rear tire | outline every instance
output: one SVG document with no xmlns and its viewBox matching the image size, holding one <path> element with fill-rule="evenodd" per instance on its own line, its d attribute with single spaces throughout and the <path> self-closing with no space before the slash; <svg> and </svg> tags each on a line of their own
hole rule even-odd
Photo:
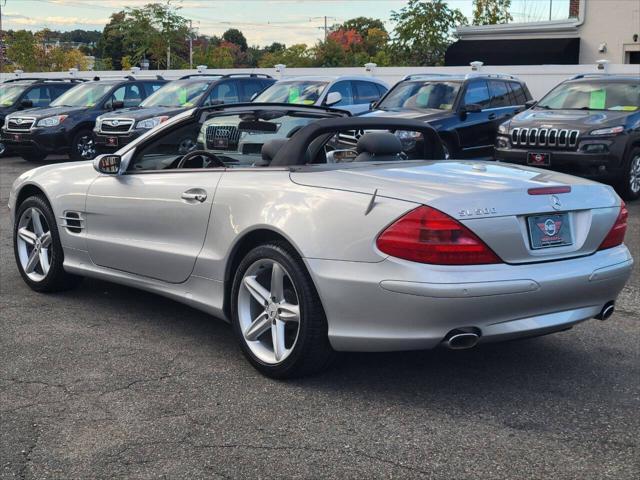
<svg viewBox="0 0 640 480">
<path fill-rule="evenodd" d="M 47 153 L 34 149 L 30 149 L 32 150 L 27 150 L 20 153 L 20 155 L 24 160 L 32 162 L 38 162 L 42 161 L 47 157 Z"/>
<path fill-rule="evenodd" d="M 29 287 L 33 290 L 39 292 L 55 292 L 67 290 L 76 286 L 83 278 L 68 273 L 63 269 L 64 255 L 53 211 L 45 198 L 41 196 L 30 196 L 19 205 L 16 212 L 16 218 L 13 230 L 13 239 L 14 253 L 19 272 Z"/>
<path fill-rule="evenodd" d="M 636 200 L 640 198 L 640 147 L 634 147 L 628 154 L 625 160 L 622 172 L 615 188 L 623 199 L 631 201 Z"/>
<path fill-rule="evenodd" d="M 285 242 L 276 241 L 253 248 L 241 261 L 236 271 L 231 294 L 231 313 L 234 332 L 245 356 L 256 369 L 266 376 L 282 379 L 304 376 L 320 372 L 329 366 L 335 355 L 328 339 L 328 329 L 323 307 L 310 277 L 297 253 Z"/>
<path fill-rule="evenodd" d="M 69 154 L 70 158 L 74 161 L 93 160 L 96 156 L 96 145 L 94 136 L 92 131 L 88 130 L 82 130 L 77 132 L 72 141 Z"/>
</svg>

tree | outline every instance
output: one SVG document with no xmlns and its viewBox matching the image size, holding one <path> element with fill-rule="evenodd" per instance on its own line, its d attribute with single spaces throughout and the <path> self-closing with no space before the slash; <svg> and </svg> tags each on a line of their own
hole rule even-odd
<svg viewBox="0 0 640 480">
<path fill-rule="evenodd" d="M 308 49 L 306 44 L 297 44 L 289 47 L 284 50 L 272 53 L 265 54 L 260 60 L 258 65 L 263 68 L 270 68 L 277 64 L 284 64 L 290 67 L 310 67 L 315 65 L 314 57 L 312 51 Z"/>
<path fill-rule="evenodd" d="M 39 66 L 38 58 L 40 57 L 36 40 L 32 32 L 24 30 L 18 30 L 9 34 L 7 41 L 7 59 L 13 63 L 12 67 L 6 66 L 12 69 L 17 68 L 26 71 L 37 71 Z"/>
<path fill-rule="evenodd" d="M 386 48 L 389 38 L 388 33 L 382 21 L 378 19 L 365 17 L 359 17 L 348 20 L 342 24 L 332 25 L 332 31 L 354 31 L 362 38 L 362 51 L 366 51 L 369 56 L 373 57 L 380 51 Z"/>
<path fill-rule="evenodd" d="M 442 65 L 447 47 L 453 42 L 452 32 L 455 27 L 466 22 L 466 18 L 459 10 L 450 8 L 444 0 L 409 0 L 408 4 L 398 12 L 392 11 L 391 20 L 396 24 L 392 47 L 396 58 L 407 64 L 415 66 L 420 65 Z"/>
<path fill-rule="evenodd" d="M 244 52 L 247 50 L 248 46 L 247 41 L 243 33 L 237 29 L 233 28 L 229 29 L 223 33 L 222 38 L 223 40 L 234 44 L 240 47 L 241 51 Z"/>
<path fill-rule="evenodd" d="M 509 11 L 511 4 L 511 0 L 473 0 L 473 25 L 485 25 L 507 23 L 514 20 Z"/>
<path fill-rule="evenodd" d="M 97 43 L 97 52 L 106 66 L 110 62 L 111 67 L 119 71 L 122 67 L 121 60 L 124 55 L 123 39 L 124 35 L 120 27 L 124 21 L 126 16 L 125 11 L 116 12 L 111 15 L 109 23 L 106 24 L 101 37 Z"/>
</svg>

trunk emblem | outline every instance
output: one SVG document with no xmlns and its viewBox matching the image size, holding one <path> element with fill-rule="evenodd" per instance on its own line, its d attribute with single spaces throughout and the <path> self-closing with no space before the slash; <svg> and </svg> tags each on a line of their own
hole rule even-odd
<svg viewBox="0 0 640 480">
<path fill-rule="evenodd" d="M 551 195 L 550 200 L 552 208 L 553 208 L 556 210 L 560 210 L 562 207 L 562 205 L 559 199 L 556 195 Z"/>
</svg>

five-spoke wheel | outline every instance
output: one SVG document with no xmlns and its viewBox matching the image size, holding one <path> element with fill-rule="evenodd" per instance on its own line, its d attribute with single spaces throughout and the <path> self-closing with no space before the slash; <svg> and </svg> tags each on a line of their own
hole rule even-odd
<svg viewBox="0 0 640 480">
<path fill-rule="evenodd" d="M 51 231 L 42 211 L 35 207 L 23 211 L 18 223 L 17 247 L 20 263 L 26 275 L 34 281 L 40 281 L 48 274 L 51 263 L 51 259 L 49 251 L 52 241 Z"/>
</svg>

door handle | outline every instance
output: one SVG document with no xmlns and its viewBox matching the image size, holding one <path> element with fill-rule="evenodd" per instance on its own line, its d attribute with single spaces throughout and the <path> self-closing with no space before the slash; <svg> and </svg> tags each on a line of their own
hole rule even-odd
<svg viewBox="0 0 640 480">
<path fill-rule="evenodd" d="M 205 190 L 199 189 L 191 189 L 186 191 L 181 194 L 181 199 L 191 202 L 193 201 L 201 203 L 207 199 L 207 194 Z"/>
<path fill-rule="evenodd" d="M 489 114 L 488 118 L 489 120 L 493 120 L 497 117 L 495 113 L 490 113 L 492 114 Z"/>
</svg>

